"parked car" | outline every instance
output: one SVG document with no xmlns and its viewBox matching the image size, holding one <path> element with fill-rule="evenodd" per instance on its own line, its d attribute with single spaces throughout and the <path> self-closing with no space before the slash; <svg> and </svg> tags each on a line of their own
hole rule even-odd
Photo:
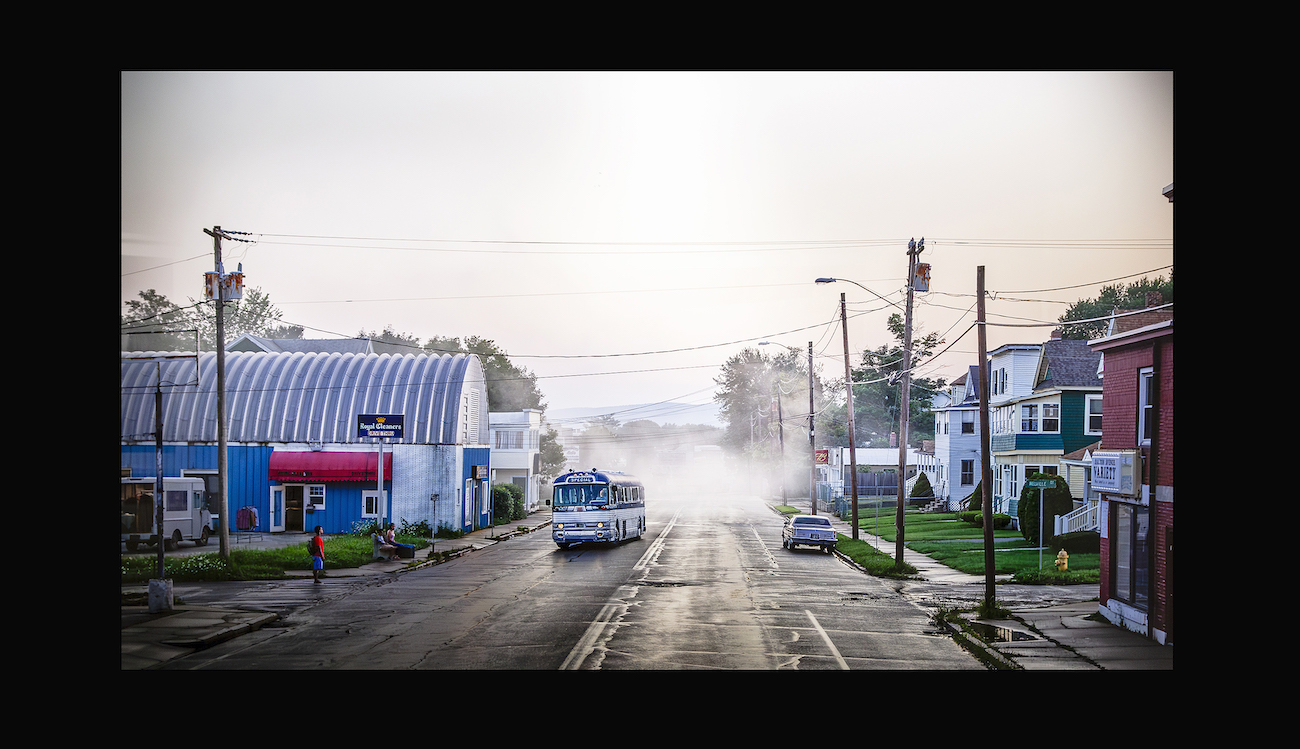
<svg viewBox="0 0 1300 749">
<path fill-rule="evenodd" d="M 782 544 L 784 548 L 793 550 L 796 545 L 813 546 L 820 547 L 824 552 L 830 554 L 835 550 L 837 536 L 828 517 L 812 515 L 794 515 L 787 518 L 782 533 Z"/>
</svg>

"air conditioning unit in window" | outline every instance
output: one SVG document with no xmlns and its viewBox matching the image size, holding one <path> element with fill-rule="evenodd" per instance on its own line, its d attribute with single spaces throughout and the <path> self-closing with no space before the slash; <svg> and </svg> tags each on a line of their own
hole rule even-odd
<svg viewBox="0 0 1300 749">
<path fill-rule="evenodd" d="M 1133 497 L 1141 495 L 1141 453 L 1135 449 L 1129 450 L 1101 451 L 1094 452 L 1092 458 L 1091 483 L 1094 490 Z"/>
</svg>

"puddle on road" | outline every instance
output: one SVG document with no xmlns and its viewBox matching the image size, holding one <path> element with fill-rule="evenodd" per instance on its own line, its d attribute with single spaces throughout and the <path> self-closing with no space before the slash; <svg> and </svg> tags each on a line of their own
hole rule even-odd
<svg viewBox="0 0 1300 749">
<path fill-rule="evenodd" d="M 1013 642 L 1038 640 L 1037 637 L 1018 630 L 977 621 L 967 621 L 967 626 L 987 639 L 996 642 Z"/>
</svg>

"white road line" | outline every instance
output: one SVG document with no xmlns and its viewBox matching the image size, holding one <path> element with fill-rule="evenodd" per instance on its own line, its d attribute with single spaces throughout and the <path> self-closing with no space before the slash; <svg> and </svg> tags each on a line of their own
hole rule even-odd
<svg viewBox="0 0 1300 749">
<path fill-rule="evenodd" d="M 618 611 L 620 617 L 627 607 L 625 600 L 635 594 L 636 587 L 620 586 L 617 593 L 623 597 L 605 604 L 597 616 L 560 666 L 560 670 L 578 670 L 604 637 L 604 633 Z M 667 536 L 675 525 L 680 514 L 680 510 L 673 517 L 664 529 L 634 566 L 634 570 L 645 570 L 652 559 L 656 557 L 662 549 Z"/>
<path fill-rule="evenodd" d="M 819 633 L 839 664 L 842 670 L 849 670 L 849 667 L 825 631 L 810 611 L 804 610 L 814 627 Z"/>
</svg>

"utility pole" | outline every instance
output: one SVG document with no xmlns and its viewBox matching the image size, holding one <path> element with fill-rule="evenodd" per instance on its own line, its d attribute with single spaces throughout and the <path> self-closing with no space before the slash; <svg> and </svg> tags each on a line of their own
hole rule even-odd
<svg viewBox="0 0 1300 749">
<path fill-rule="evenodd" d="M 157 378 L 155 393 L 155 454 L 156 458 L 155 477 L 155 526 L 157 533 L 157 580 L 161 582 L 165 579 L 165 565 L 164 552 L 165 548 L 164 497 L 163 426 L 161 361 L 156 364 Z"/>
<path fill-rule="evenodd" d="M 781 401 L 781 395 L 780 378 L 778 373 L 776 382 L 777 390 L 776 398 L 777 404 L 778 428 L 780 451 L 780 478 L 782 493 L 782 502 L 783 506 L 788 504 L 785 469 L 786 467 L 784 449 L 783 412 Z M 815 514 L 815 496 L 814 499 L 813 514 Z"/>
<path fill-rule="evenodd" d="M 850 456 L 849 476 L 851 488 L 852 516 L 852 540 L 858 540 L 858 498 L 856 474 L 856 467 L 855 424 L 849 342 L 847 331 L 847 320 L 845 295 L 841 293 L 841 324 L 843 336 L 843 343 L 848 419 L 848 429 Z"/>
<path fill-rule="evenodd" d="M 979 266 L 977 270 L 977 313 L 979 374 L 981 471 L 981 506 L 984 534 L 985 610 L 991 612 L 995 604 L 995 569 L 991 505 L 992 495 L 992 469 L 990 455 L 990 421 L 989 414 L 990 374 L 988 370 L 985 313 L 985 266 Z"/>
<path fill-rule="evenodd" d="M 924 237 L 919 243 L 914 240 L 910 241 L 908 250 L 909 266 L 907 281 L 907 303 L 905 313 L 905 319 L 900 406 L 899 462 L 896 504 L 896 545 L 895 560 L 896 566 L 901 566 L 904 562 L 905 541 L 904 536 L 904 518 L 905 500 L 904 493 L 907 445 L 909 437 L 910 385 L 913 298 L 917 263 L 917 258 L 924 248 Z"/>
<path fill-rule="evenodd" d="M 224 306 L 226 302 L 242 298 L 242 271 L 232 274 L 226 274 L 223 267 L 221 241 L 226 236 L 218 225 L 211 230 L 204 228 L 203 232 L 213 237 L 214 245 L 214 272 L 206 275 L 206 292 L 215 302 L 217 378 L 218 471 L 219 517 L 218 529 L 220 558 L 229 561 L 228 469 L 224 339 Z"/>
<path fill-rule="evenodd" d="M 809 400 L 809 411 L 808 420 L 809 424 L 810 462 L 810 498 L 813 514 L 816 515 L 816 464 L 815 433 L 813 389 L 813 342 L 810 340 L 808 350 L 808 378 Z"/>
</svg>

